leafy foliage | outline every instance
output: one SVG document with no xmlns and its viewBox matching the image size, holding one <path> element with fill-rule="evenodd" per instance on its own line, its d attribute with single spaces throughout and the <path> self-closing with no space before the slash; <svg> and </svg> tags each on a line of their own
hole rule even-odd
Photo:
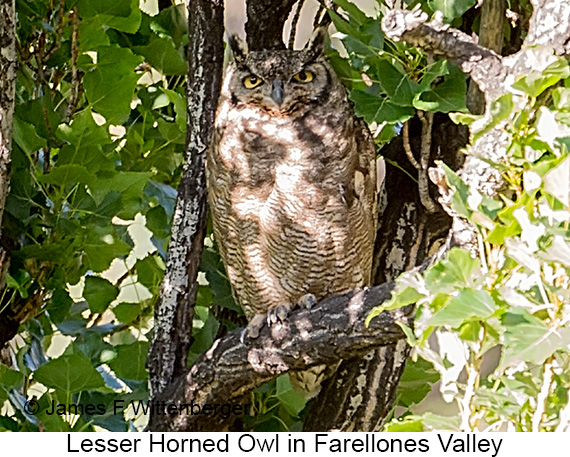
<svg viewBox="0 0 570 457">
<path fill-rule="evenodd" d="M 17 2 L 20 65 L 13 141 L 12 188 L 6 205 L 3 235 L 12 240 L 11 263 L 1 309 L 30 309 L 33 316 L 20 328 L 18 341 L 12 345 L 18 371 L 1 366 L 2 401 L 6 403 L 0 425 L 3 429 L 44 430 L 92 430 L 101 427 L 113 430 L 128 430 L 145 424 L 133 414 L 111 415 L 113 401 L 128 397 L 143 400 L 148 398 L 145 361 L 149 343 L 153 305 L 159 292 L 184 147 L 185 127 L 184 61 L 186 25 L 183 6 L 172 6 L 151 17 L 140 9 L 136 0 L 126 2 L 81 0 L 74 2 Z M 53 402 L 66 405 L 101 404 L 103 411 L 50 416 L 45 412 Z M 41 411 L 35 417 L 26 410 L 25 400 L 36 396 Z"/>
<path fill-rule="evenodd" d="M 454 172 L 445 167 L 448 185 L 454 190 L 453 201 L 455 210 L 476 226 L 482 250 L 480 259 L 473 259 L 468 252 L 455 248 L 422 275 L 403 274 L 390 304 L 383 307 L 395 308 L 418 302 L 416 329 L 406 331 L 420 363 L 430 362 L 441 377 L 440 389 L 445 401 L 457 403 L 460 420 L 446 425 L 444 429 L 465 431 L 477 429 L 529 431 L 554 430 L 565 427 L 564 412 L 568 410 L 570 328 L 569 324 L 570 222 L 570 197 L 568 137 L 570 133 L 568 93 L 570 68 L 565 60 L 555 60 L 543 72 L 525 76 L 513 84 L 513 92 L 501 97 L 495 104 L 492 117 L 473 128 L 473 137 L 478 138 L 492 126 L 500 126 L 508 136 L 508 163 L 492 165 L 503 174 L 509 185 L 506 192 L 493 199 L 482 196 L 464 184 Z M 389 430 L 410 431 L 433 428 L 433 414 L 415 415 L 409 410 L 387 426 Z M 492 360 L 499 349 L 500 357 L 489 374 L 482 372 L 483 362 Z M 368 319 L 373 319 L 382 309 L 376 309 Z"/>
</svg>

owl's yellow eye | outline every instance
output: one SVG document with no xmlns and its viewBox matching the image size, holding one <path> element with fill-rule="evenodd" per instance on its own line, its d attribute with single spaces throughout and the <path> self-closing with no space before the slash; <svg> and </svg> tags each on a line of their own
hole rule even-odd
<svg viewBox="0 0 570 457">
<path fill-rule="evenodd" d="M 244 87 L 247 89 L 252 89 L 262 84 L 263 80 L 255 75 L 251 75 L 244 78 L 243 83 Z"/>
<path fill-rule="evenodd" d="M 296 81 L 303 83 L 308 83 L 312 81 L 314 77 L 314 74 L 310 71 L 300 71 L 300 72 L 295 75 L 294 75 L 293 79 Z"/>
</svg>

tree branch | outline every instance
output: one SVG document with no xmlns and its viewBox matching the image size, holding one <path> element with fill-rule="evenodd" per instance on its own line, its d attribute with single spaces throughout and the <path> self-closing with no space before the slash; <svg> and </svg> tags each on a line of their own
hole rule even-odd
<svg viewBox="0 0 570 457">
<path fill-rule="evenodd" d="M 247 0 L 246 6 L 247 14 L 247 21 L 245 25 L 248 46 L 250 50 L 275 49 L 284 49 L 285 45 L 283 41 L 283 27 L 288 17 L 293 6 L 297 0 L 283 0 L 277 2 L 273 0 Z"/>
<path fill-rule="evenodd" d="M 506 0 L 485 0 L 481 8 L 481 14 L 478 41 L 480 45 L 500 55 L 503 46 L 504 34 L 503 25 L 505 16 Z M 470 111 L 474 114 L 483 114 L 485 107 L 485 98 L 475 82 L 472 79 L 469 84 L 467 96 L 467 105 Z"/>
<path fill-rule="evenodd" d="M 17 72 L 16 31 L 15 0 L 0 1 L 0 125 L 0 238 L 3 214 L 7 197 L 10 189 L 10 179 L 13 119 L 15 100 L 15 92 Z M 4 290 L 6 275 L 9 263 L 9 256 L 4 248 L 0 245 L 0 291 Z"/>
<path fill-rule="evenodd" d="M 197 277 L 205 232 L 207 216 L 206 188 L 204 170 L 205 155 L 212 129 L 221 85 L 223 56 L 223 0 L 196 0 L 188 4 L 189 38 L 189 65 L 187 99 L 187 143 L 183 173 L 179 186 L 166 272 L 163 280 L 161 296 L 155 306 L 155 323 L 153 339 L 147 363 L 150 373 L 152 396 L 159 394 L 176 376 L 186 372 L 186 359 L 192 340 L 193 309 L 197 291 Z"/>
<path fill-rule="evenodd" d="M 405 40 L 410 45 L 418 47 L 435 56 L 441 56 L 450 60 L 460 67 L 462 71 L 470 75 L 476 82 L 481 90 L 495 99 L 502 93 L 502 83 L 506 74 L 506 70 L 503 66 L 501 57 L 494 52 L 476 43 L 473 38 L 458 30 L 449 28 L 437 19 L 427 23 L 428 15 L 417 8 L 412 11 L 402 10 L 390 10 L 382 20 L 382 27 L 387 37 L 395 41 Z"/>
<path fill-rule="evenodd" d="M 524 42 L 524 47 L 528 47 L 538 45 L 545 45 L 553 48 L 557 55 L 561 55 L 570 54 L 570 3 L 566 1 L 554 0 L 531 0 L 534 10 L 530 23 L 528 34 Z"/>
<path fill-rule="evenodd" d="M 290 370 L 299 370 L 319 364 L 334 364 L 343 359 L 353 359 L 366 353 L 375 347 L 406 341 L 398 322 L 411 325 L 411 307 L 383 313 L 371 321 L 369 328 L 364 325 L 365 319 L 372 309 L 390 298 L 394 283 L 386 283 L 380 286 L 335 296 L 325 300 L 311 310 L 297 310 L 284 323 L 270 328 L 264 325 L 258 338 L 246 340 L 245 345 L 240 342 L 241 329 L 232 332 L 214 343 L 211 349 L 201 356 L 187 374 L 179 378 L 167 392 L 158 399 L 167 403 L 200 405 L 247 402 L 246 394 L 254 388 Z M 153 416 L 153 431 L 220 431 L 234 429 L 236 416 L 229 417 L 182 414 L 171 419 L 166 416 Z"/>
</svg>

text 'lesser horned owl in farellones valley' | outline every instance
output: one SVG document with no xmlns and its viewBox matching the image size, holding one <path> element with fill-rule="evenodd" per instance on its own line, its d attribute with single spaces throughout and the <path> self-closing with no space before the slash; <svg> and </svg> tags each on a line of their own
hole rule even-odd
<svg viewBox="0 0 570 457">
<path fill-rule="evenodd" d="M 316 29 L 304 50 L 269 50 L 248 52 L 245 44 L 236 36 L 229 38 L 234 57 L 226 72 L 212 140 L 207 159 L 207 182 L 215 236 L 236 299 L 243 309 L 248 320 L 247 336 L 256 337 L 264 321 L 274 324 L 284 319 L 295 304 L 307 305 L 324 298 L 369 284 L 376 227 L 376 167 L 374 143 L 365 124 L 356 117 L 344 87 L 325 59 L 323 52 L 325 29 Z M 300 372 L 291 381 L 311 396 L 318 392 L 320 370 L 307 371 L 305 380 Z"/>
</svg>

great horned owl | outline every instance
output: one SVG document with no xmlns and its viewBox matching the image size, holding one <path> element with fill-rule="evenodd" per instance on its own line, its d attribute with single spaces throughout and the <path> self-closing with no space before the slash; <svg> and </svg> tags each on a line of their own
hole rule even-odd
<svg viewBox="0 0 570 457">
<path fill-rule="evenodd" d="M 241 305 L 248 320 L 247 335 L 255 337 L 266 318 L 269 324 L 279 319 L 283 320 L 292 306 L 369 285 L 376 228 L 376 168 L 374 144 L 366 125 L 356 117 L 345 89 L 323 55 L 325 29 L 319 28 L 303 50 L 269 50 L 248 52 L 245 43 L 235 36 L 229 38 L 235 60 L 227 67 L 212 140 L 207 157 L 207 183 L 215 236 L 237 302 Z"/>
</svg>

